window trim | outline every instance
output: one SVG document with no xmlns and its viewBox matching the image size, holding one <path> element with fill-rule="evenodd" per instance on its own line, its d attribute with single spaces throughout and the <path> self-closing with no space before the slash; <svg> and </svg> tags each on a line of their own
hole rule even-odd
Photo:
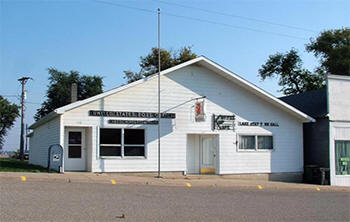
<svg viewBox="0 0 350 222">
<path fill-rule="evenodd" d="M 236 142 L 236 148 L 237 152 L 274 152 L 275 150 L 275 141 L 274 136 L 273 134 L 255 133 L 244 133 L 240 134 L 235 134 L 237 135 Z M 255 138 L 255 149 L 241 149 L 240 146 L 240 138 L 243 136 L 254 136 Z M 258 149 L 258 137 L 260 136 L 271 136 L 272 138 L 272 149 Z"/>
<path fill-rule="evenodd" d="M 104 128 L 99 127 L 98 132 L 98 157 L 101 159 L 147 159 L 147 153 L 146 134 L 147 130 L 146 128 L 142 128 L 122 127 L 118 128 L 110 127 L 102 127 Z M 128 144 L 125 146 L 143 146 L 144 148 L 144 155 L 142 156 L 125 156 L 124 153 L 125 144 L 124 141 L 124 134 L 125 130 L 130 130 L 128 129 L 135 130 L 143 130 L 144 132 L 144 144 Z M 101 129 L 120 129 L 121 131 L 121 144 L 100 144 L 100 137 Z M 100 153 L 100 147 L 101 145 L 106 146 L 121 146 L 121 156 L 101 156 Z"/>
</svg>

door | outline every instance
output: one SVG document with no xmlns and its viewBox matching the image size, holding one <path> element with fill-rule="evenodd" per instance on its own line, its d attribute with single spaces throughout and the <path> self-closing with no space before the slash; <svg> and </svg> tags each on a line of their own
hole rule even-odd
<svg viewBox="0 0 350 222">
<path fill-rule="evenodd" d="M 200 139 L 201 145 L 201 163 L 200 172 L 203 174 L 215 174 L 216 160 L 216 149 L 214 136 L 208 135 L 204 136 L 201 136 L 201 141 Z"/>
<path fill-rule="evenodd" d="M 66 132 L 65 151 L 64 149 L 65 156 L 64 169 L 68 171 L 85 171 L 86 169 L 86 157 L 85 136 L 85 129 L 77 129 L 69 128 Z"/>
</svg>

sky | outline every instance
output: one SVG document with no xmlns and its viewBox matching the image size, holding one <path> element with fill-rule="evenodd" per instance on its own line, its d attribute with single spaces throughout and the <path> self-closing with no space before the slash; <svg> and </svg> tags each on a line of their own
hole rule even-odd
<svg viewBox="0 0 350 222">
<path fill-rule="evenodd" d="M 318 64 L 318 59 L 305 51 L 305 44 L 325 30 L 350 27 L 350 0 L 340 0 L 319 1 L 313 0 L 230 0 L 194 0 L 190 1 L 152 0 L 137 1 L 101 0 L 72 1 L 64 0 L 47 1 L 43 0 L 33 1 L 0 0 L 0 94 L 13 103 L 19 104 L 21 86 L 17 79 L 24 76 L 33 77 L 26 85 L 27 94 L 26 103 L 25 122 L 29 125 L 34 122 L 33 116 L 44 101 L 48 83 L 48 75 L 47 68 L 52 67 L 62 71 L 76 70 L 85 75 L 103 75 L 104 91 L 114 88 L 126 82 L 122 75 L 124 70 L 138 71 L 139 58 L 148 54 L 151 48 L 157 46 L 157 8 L 161 8 L 161 48 L 176 50 L 184 46 L 193 46 L 192 50 L 198 55 L 203 55 L 237 74 L 277 97 L 283 95 L 278 91 L 280 88 L 275 79 L 261 81 L 258 75 L 258 70 L 271 54 L 278 52 L 285 52 L 293 48 L 298 50 L 306 68 L 313 70 Z M 4 150 L 15 150 L 19 148 L 20 122 L 19 118 L 5 139 Z"/>
</svg>

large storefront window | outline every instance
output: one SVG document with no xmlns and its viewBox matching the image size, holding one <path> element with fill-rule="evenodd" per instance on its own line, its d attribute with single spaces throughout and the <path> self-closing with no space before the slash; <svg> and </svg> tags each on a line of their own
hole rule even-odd
<svg viewBox="0 0 350 222">
<path fill-rule="evenodd" d="M 144 134 L 144 130 L 142 129 L 125 129 L 124 132 L 124 156 L 144 156 L 144 143 L 145 139 Z"/>
<path fill-rule="evenodd" d="M 350 175 L 350 141 L 335 141 L 335 156 L 336 174 L 339 175 Z"/>
<path fill-rule="evenodd" d="M 100 129 L 100 156 L 121 156 L 121 145 L 122 147 L 121 140 L 121 129 Z"/>
<path fill-rule="evenodd" d="M 273 148 L 273 138 L 272 136 L 252 135 L 240 135 L 239 138 L 239 149 L 242 150 L 272 150 Z"/>
<path fill-rule="evenodd" d="M 145 129 L 108 129 L 100 129 L 100 156 L 115 156 L 119 157 L 136 156 L 145 156 Z"/>
</svg>

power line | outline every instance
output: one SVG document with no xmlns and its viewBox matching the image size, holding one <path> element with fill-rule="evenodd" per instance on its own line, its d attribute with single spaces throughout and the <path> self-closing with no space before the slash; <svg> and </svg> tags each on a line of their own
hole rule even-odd
<svg viewBox="0 0 350 222">
<path fill-rule="evenodd" d="M 157 11 L 141 8 L 138 7 L 128 6 L 120 4 L 114 2 L 110 2 L 101 0 L 95 0 L 96 2 L 104 4 L 112 5 L 126 8 L 136 10 L 142 11 L 150 13 L 157 13 Z"/>
<path fill-rule="evenodd" d="M 204 19 L 186 16 L 178 15 L 170 13 L 162 13 L 165 15 L 182 18 L 185 19 L 192 20 L 200 22 L 212 24 L 217 25 L 219 25 L 236 29 L 242 29 L 255 32 L 259 32 L 267 34 L 277 35 L 285 37 L 297 39 L 302 40 L 306 40 L 308 39 L 296 36 L 281 33 L 265 31 L 263 30 L 246 27 L 233 25 L 225 23 L 218 22 Z"/>
<path fill-rule="evenodd" d="M 181 18 L 184 19 L 191 20 L 199 22 L 206 23 L 214 25 L 218 25 L 226 27 L 230 27 L 230 28 L 247 30 L 255 32 L 258 32 L 268 34 L 281 36 L 291 38 L 302 40 L 308 40 L 308 39 L 296 36 L 281 33 L 265 31 L 263 30 L 246 27 L 242 26 L 238 26 L 220 22 L 204 19 L 187 16 L 179 15 L 176 14 L 163 12 L 164 15 Z M 118 3 L 111 2 L 99 0 L 95 0 L 96 2 L 105 4 L 112 5 L 125 8 L 142 11 L 150 13 L 156 13 L 158 12 L 152 10 L 136 7 L 123 5 Z"/>
<path fill-rule="evenodd" d="M 318 33 L 317 31 L 301 27 L 294 26 L 290 25 L 272 22 L 260 19 L 253 18 L 249 17 L 232 14 L 222 12 L 218 11 L 211 10 L 189 6 L 184 5 L 176 3 L 159 0 L 152 0 L 159 2 L 163 4 L 172 5 L 179 7 L 190 9 L 193 9 L 198 11 L 202 11 L 207 13 L 216 14 L 224 16 L 232 17 L 240 19 L 252 21 L 266 24 L 278 26 L 287 28 L 305 31 L 309 32 Z"/>
</svg>

